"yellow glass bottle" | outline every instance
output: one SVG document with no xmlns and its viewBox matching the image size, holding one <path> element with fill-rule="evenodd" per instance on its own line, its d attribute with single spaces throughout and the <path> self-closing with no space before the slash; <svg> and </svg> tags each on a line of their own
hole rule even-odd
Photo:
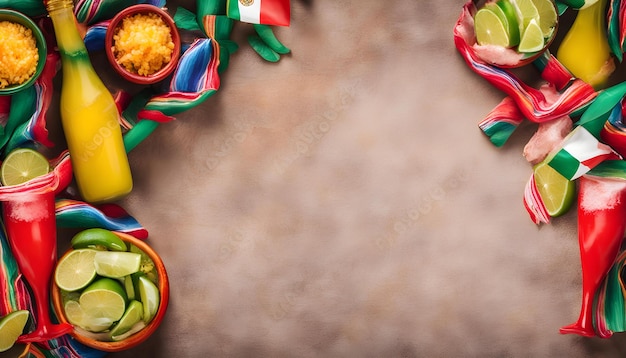
<svg viewBox="0 0 626 358">
<path fill-rule="evenodd" d="M 52 20 L 61 57 L 63 77 L 60 108 L 62 124 L 71 158 L 75 178 L 81 195 L 86 202 L 97 203 L 115 201 L 129 193 L 133 187 L 131 172 L 123 142 L 122 133 L 118 120 L 119 114 L 112 95 L 98 76 L 93 67 L 83 41 L 77 29 L 72 0 L 49 0 L 46 4 L 49 16 Z"/>
<path fill-rule="evenodd" d="M 605 22 L 607 0 L 598 0 L 593 3 L 580 9 L 577 14 L 571 27 L 567 33 L 557 51 L 557 59 L 575 76 L 590 84 L 597 89 L 601 89 L 606 83 L 608 78 L 615 68 L 608 42 L 606 32 L 606 20 Z M 588 4 L 593 1 L 587 0 Z"/>
</svg>

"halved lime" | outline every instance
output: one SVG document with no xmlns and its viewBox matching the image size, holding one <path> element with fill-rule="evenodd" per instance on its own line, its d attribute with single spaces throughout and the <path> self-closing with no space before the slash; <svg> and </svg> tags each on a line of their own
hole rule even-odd
<svg viewBox="0 0 626 358">
<path fill-rule="evenodd" d="M 143 319 L 146 324 L 150 322 L 155 316 L 159 306 L 160 298 L 159 290 L 157 286 L 150 280 L 144 276 L 140 276 L 138 279 L 138 290 L 140 299 L 143 305 Z"/>
<path fill-rule="evenodd" d="M 518 52 L 529 53 L 536 52 L 542 50 L 545 44 L 543 33 L 537 21 L 533 19 L 528 25 L 525 30 L 521 38 L 520 43 L 518 46 Z"/>
<path fill-rule="evenodd" d="M 135 300 L 131 300 L 124 314 L 117 324 L 111 329 L 110 333 L 113 340 L 115 340 L 115 337 L 119 336 L 127 332 L 137 323 L 143 319 L 143 304 L 140 302 Z"/>
<path fill-rule="evenodd" d="M 127 251 L 127 246 L 122 239 L 109 230 L 98 228 L 89 228 L 78 233 L 72 238 L 71 243 L 72 247 L 76 249 L 85 248 L 90 248 L 103 249 L 115 251 Z"/>
<path fill-rule="evenodd" d="M 542 31 L 545 38 L 551 37 L 558 20 L 558 16 L 557 11 L 554 4 L 551 0 L 532 0 L 537 10 L 539 17 L 539 25 Z"/>
<path fill-rule="evenodd" d="M 115 251 L 97 251 L 94 260 L 95 268 L 98 275 L 114 278 L 121 278 L 139 271 L 141 262 L 141 255 L 136 253 Z"/>
<path fill-rule="evenodd" d="M 85 315 L 92 319 L 98 319 L 102 318 L 109 319 L 113 322 L 119 320 L 125 312 L 127 298 L 124 289 L 118 281 L 110 278 L 101 278 L 96 281 L 87 287 L 80 296 L 79 303 Z"/>
<path fill-rule="evenodd" d="M 104 317 L 96 318 L 91 317 L 87 314 L 84 311 L 78 302 L 73 300 L 67 300 L 64 307 L 65 316 L 70 323 L 74 325 L 95 333 L 104 331 L 110 328 L 114 322 L 111 318 Z"/>
<path fill-rule="evenodd" d="M 86 287 L 96 276 L 96 268 L 94 262 L 95 255 L 98 251 L 91 249 L 80 249 L 70 251 L 67 255 L 63 256 L 57 265 L 54 276 L 55 282 L 60 289 L 67 291 L 75 291 Z"/>
<path fill-rule="evenodd" d="M 6 351 L 13 347 L 19 336 L 22 335 L 30 314 L 28 310 L 19 310 L 9 313 L 0 320 L 0 352 Z"/>
<path fill-rule="evenodd" d="M 503 22 L 502 19 L 489 8 L 481 8 L 476 14 L 474 18 L 474 27 L 478 45 L 493 45 L 505 47 L 509 47 L 510 41 L 508 32 L 506 26 Z"/>
<path fill-rule="evenodd" d="M 537 164 L 534 168 L 534 178 L 536 186 L 550 216 L 555 217 L 563 214 L 570 209 L 575 200 L 576 187 L 574 182 L 569 180 L 563 176 L 545 162 Z"/>
<path fill-rule="evenodd" d="M 3 162 L 0 168 L 0 179 L 3 185 L 16 185 L 21 184 L 39 176 L 45 175 L 49 172 L 50 168 L 48 160 L 40 153 L 35 150 L 27 148 L 19 148 L 10 152 Z"/>
</svg>

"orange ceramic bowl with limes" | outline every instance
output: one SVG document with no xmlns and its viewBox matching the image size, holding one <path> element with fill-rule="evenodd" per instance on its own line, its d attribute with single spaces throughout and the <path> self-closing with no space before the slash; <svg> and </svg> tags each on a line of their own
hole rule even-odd
<svg viewBox="0 0 626 358">
<path fill-rule="evenodd" d="M 157 329 L 160 325 L 166 312 L 169 300 L 169 281 L 165 267 L 159 255 L 145 242 L 125 233 L 112 232 L 128 244 L 132 244 L 145 253 L 154 263 L 157 275 L 157 286 L 159 290 L 160 297 L 159 306 L 153 319 L 141 330 L 119 341 L 102 341 L 96 339 L 97 335 L 91 336 L 76 328 L 69 334 L 75 339 L 85 345 L 102 351 L 111 352 L 115 352 L 129 349 L 138 345 L 150 337 Z M 65 323 L 70 323 L 64 311 L 64 303 L 62 290 L 56 284 L 52 279 L 52 291 L 51 289 L 52 302 L 54 309 L 60 322 Z M 69 254 L 74 249 L 69 249 L 59 261 Z"/>
<path fill-rule="evenodd" d="M 472 0 L 474 7 L 474 37 L 476 41 L 471 48 L 479 58 L 488 63 L 503 68 L 514 68 L 524 66 L 529 64 L 541 56 L 552 44 L 557 34 L 559 22 L 558 9 L 555 0 L 520 0 L 513 2 L 509 0 Z M 527 21 L 534 23 L 531 27 Z M 534 31 L 528 31 L 532 27 Z"/>
</svg>

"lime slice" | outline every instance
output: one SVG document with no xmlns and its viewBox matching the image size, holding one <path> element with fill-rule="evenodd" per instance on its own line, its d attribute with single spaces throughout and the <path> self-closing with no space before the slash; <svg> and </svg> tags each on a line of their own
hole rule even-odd
<svg viewBox="0 0 626 358">
<path fill-rule="evenodd" d="M 532 0 L 532 1 L 536 8 L 539 16 L 539 25 L 542 31 L 545 38 L 550 37 L 556 26 L 558 19 L 557 11 L 554 4 L 551 0 Z"/>
<path fill-rule="evenodd" d="M 555 217 L 563 214 L 569 210 L 575 200 L 575 183 L 564 177 L 545 162 L 537 164 L 534 168 L 534 178 L 536 186 L 550 216 Z"/>
<path fill-rule="evenodd" d="M 153 319 L 157 312 L 160 300 L 160 296 L 158 287 L 150 280 L 144 276 L 140 276 L 138 279 L 138 290 L 140 299 L 143 305 L 143 319 L 146 324 L 148 323 Z"/>
<path fill-rule="evenodd" d="M 75 291 L 86 287 L 96 276 L 96 269 L 94 263 L 95 254 L 100 251 L 89 249 L 71 250 L 68 254 L 61 258 L 56 268 L 54 278 L 58 287 L 66 291 Z"/>
<path fill-rule="evenodd" d="M 123 277 L 139 271 L 141 262 L 141 255 L 136 253 L 115 251 L 97 251 L 94 260 L 95 268 L 98 275 L 114 278 L 123 278 Z"/>
<path fill-rule="evenodd" d="M 35 150 L 27 148 L 19 148 L 10 152 L 3 162 L 0 168 L 0 179 L 3 185 L 16 185 L 21 184 L 39 176 L 47 174 L 49 172 L 50 168 L 48 160 L 41 154 Z"/>
<path fill-rule="evenodd" d="M 98 228 L 92 228 L 81 231 L 72 238 L 71 243 L 72 247 L 76 249 L 85 248 L 91 248 L 116 251 L 127 251 L 127 246 L 122 239 L 109 230 Z"/>
<path fill-rule="evenodd" d="M 0 320 L 0 352 L 6 351 L 13 347 L 18 338 L 23 332 L 29 317 L 29 310 L 19 310 L 9 313 Z"/>
<path fill-rule="evenodd" d="M 84 290 L 80 297 L 79 302 L 84 314 L 84 318 L 83 322 L 86 324 L 92 324 L 86 319 L 91 320 L 108 319 L 112 322 L 119 320 L 125 312 L 127 298 L 124 289 L 119 282 L 110 278 L 101 278 L 90 285 Z"/>
<path fill-rule="evenodd" d="M 518 46 L 518 52 L 529 53 L 536 52 L 542 50 L 545 44 L 542 30 L 536 20 L 533 19 L 526 28 L 521 38 L 520 43 Z"/>
<path fill-rule="evenodd" d="M 124 277 L 124 286 L 127 296 L 129 300 L 133 300 L 136 299 L 135 287 L 135 283 L 134 283 L 131 275 L 129 275 Z"/>
<path fill-rule="evenodd" d="M 520 36 L 520 30 L 517 18 L 517 9 L 513 6 L 509 0 L 500 0 L 495 4 L 501 9 L 503 14 L 505 15 L 508 35 L 509 35 L 510 45 L 515 46 L 519 44 Z M 488 6 L 489 4 L 484 5 Z M 493 12 L 496 13 L 496 11 Z"/>
<path fill-rule="evenodd" d="M 116 336 L 111 336 L 110 338 L 114 341 L 122 341 L 145 328 L 147 326 L 145 322 L 141 321 L 139 321 L 139 322 L 132 326 L 131 329 L 124 333 L 120 335 Z"/>
<path fill-rule="evenodd" d="M 70 300 L 65 303 L 64 308 L 65 316 L 70 323 L 74 325 L 95 333 L 104 331 L 110 328 L 114 322 L 112 319 L 104 317 L 98 318 L 93 318 L 86 314 L 78 302 L 73 300 Z"/>
<path fill-rule="evenodd" d="M 140 301 L 132 300 L 129 304 L 124 314 L 117 324 L 112 328 L 110 333 L 113 340 L 115 340 L 115 337 L 119 336 L 129 331 L 136 323 L 140 322 L 143 318 L 143 305 Z"/>
<path fill-rule="evenodd" d="M 483 45 L 493 45 L 505 47 L 508 47 L 510 42 L 509 36 L 505 25 L 501 19 L 490 8 L 481 8 L 476 14 L 474 18 L 474 27 L 478 44 Z"/>
<path fill-rule="evenodd" d="M 525 30 L 532 20 L 539 21 L 539 14 L 537 9 L 532 0 L 512 0 L 512 3 L 517 10 L 517 14 L 520 31 L 523 34 Z"/>
</svg>

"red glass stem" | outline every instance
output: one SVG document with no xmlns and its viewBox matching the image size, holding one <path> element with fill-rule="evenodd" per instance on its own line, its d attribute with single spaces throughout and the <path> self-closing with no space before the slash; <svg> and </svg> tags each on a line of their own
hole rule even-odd
<svg viewBox="0 0 626 358">
<path fill-rule="evenodd" d="M 612 266 L 619 252 L 626 227 L 626 182 L 621 180 L 597 177 L 586 175 L 580 178 L 578 213 L 578 223 L 579 243 L 582 272 L 582 300 L 580 316 L 577 322 L 561 328 L 560 333 L 572 333 L 587 336 L 596 336 L 593 324 L 593 303 L 596 293 Z M 597 200 L 597 204 L 592 202 Z"/>
</svg>

